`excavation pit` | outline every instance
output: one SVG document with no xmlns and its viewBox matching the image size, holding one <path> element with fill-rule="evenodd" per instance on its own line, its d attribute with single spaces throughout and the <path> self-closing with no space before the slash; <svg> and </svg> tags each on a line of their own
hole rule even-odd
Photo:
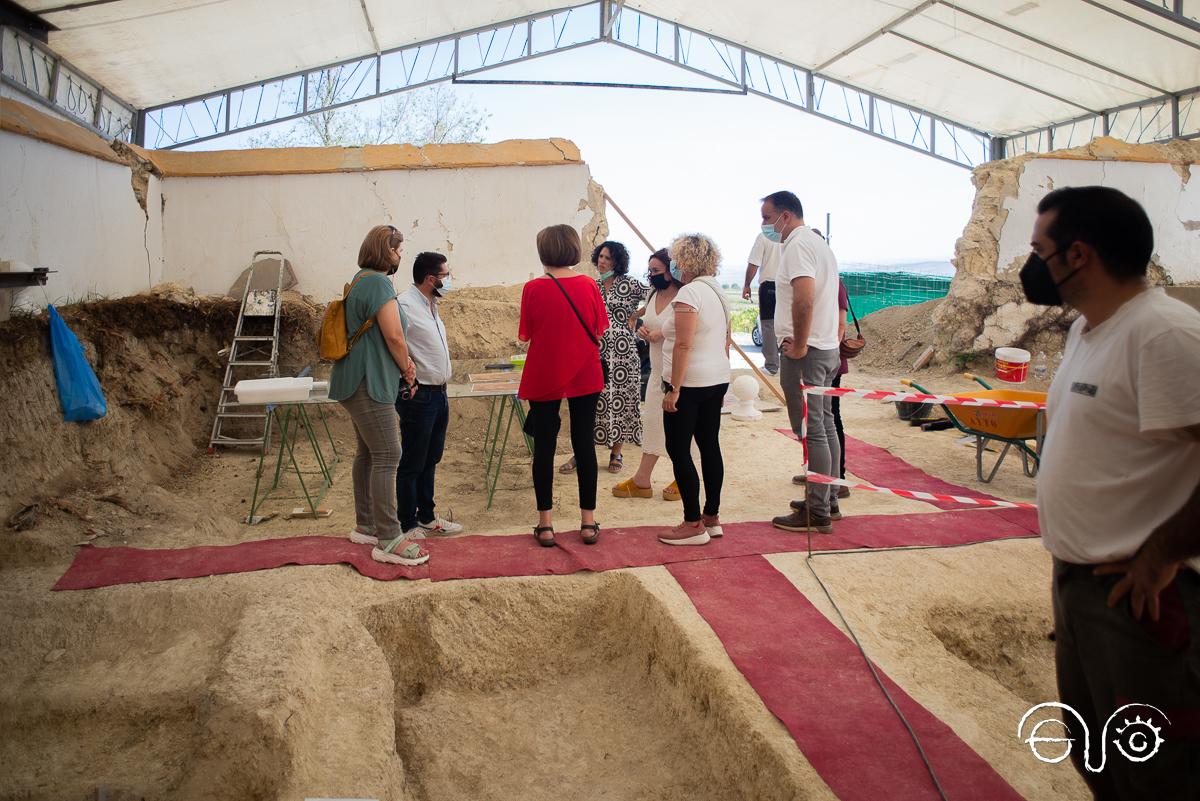
<svg viewBox="0 0 1200 801">
<path fill-rule="evenodd" d="M 792 798 L 795 792 L 780 758 L 740 720 L 735 699 L 720 687 L 729 679 L 704 662 L 666 606 L 632 574 L 610 574 L 583 579 L 498 581 L 369 608 L 363 618 L 390 664 L 394 682 L 396 743 L 413 797 L 423 801 L 590 798 L 636 801 L 656 799 Z"/>
</svg>

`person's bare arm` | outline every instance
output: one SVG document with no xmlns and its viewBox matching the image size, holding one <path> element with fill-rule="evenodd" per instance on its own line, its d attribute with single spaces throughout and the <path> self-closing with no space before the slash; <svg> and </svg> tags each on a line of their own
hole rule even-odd
<svg viewBox="0 0 1200 801">
<path fill-rule="evenodd" d="M 695 339 L 699 316 L 696 309 L 684 303 L 675 303 L 674 308 L 675 340 L 672 351 L 672 367 L 670 381 L 674 391 L 664 396 L 663 407 L 665 411 L 675 412 L 680 388 L 685 377 Z"/>
<path fill-rule="evenodd" d="M 742 293 L 743 299 L 750 299 L 751 295 L 751 284 L 758 270 L 758 266 L 748 261 Z"/>
<path fill-rule="evenodd" d="M 838 341 L 840 342 L 846 339 L 847 317 L 847 311 L 843 309 L 839 309 L 838 336 Z"/>
<path fill-rule="evenodd" d="M 415 366 L 410 358 L 398 308 L 394 301 L 388 300 L 376 315 L 376 320 L 389 352 L 395 362 L 401 368 L 406 384 L 411 384 L 415 376 Z"/>
<path fill-rule="evenodd" d="M 800 276 L 791 280 L 793 298 L 791 311 L 793 324 L 793 338 L 784 340 L 784 354 L 794 359 L 803 358 L 807 353 L 808 347 L 807 343 L 811 327 L 815 281 L 812 277 Z"/>
<path fill-rule="evenodd" d="M 1156 528 L 1132 559 L 1098 566 L 1094 571 L 1096 575 L 1125 574 L 1109 594 L 1108 606 L 1115 607 L 1125 595 L 1129 594 L 1135 618 L 1140 619 L 1144 609 L 1148 608 L 1151 619 L 1157 621 L 1160 613 L 1159 598 L 1161 591 L 1171 584 L 1184 561 L 1200 555 L 1200 484 L 1197 484 L 1189 498 L 1178 511 Z M 1200 423 L 1179 430 L 1183 438 L 1193 442 L 1200 441 Z"/>
</svg>

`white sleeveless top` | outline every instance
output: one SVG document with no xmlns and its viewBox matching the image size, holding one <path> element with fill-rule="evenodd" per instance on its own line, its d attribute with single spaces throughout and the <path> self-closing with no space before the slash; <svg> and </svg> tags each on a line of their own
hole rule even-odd
<svg viewBox="0 0 1200 801">
<path fill-rule="evenodd" d="M 652 331 L 661 331 L 664 323 L 673 313 L 672 303 L 668 303 L 661 314 L 656 312 L 657 296 L 658 292 L 654 291 L 647 300 L 645 313 L 642 318 L 642 324 Z M 651 368 L 650 381 L 655 385 L 662 380 L 662 369 L 663 341 L 650 342 L 650 358 Z"/>
</svg>

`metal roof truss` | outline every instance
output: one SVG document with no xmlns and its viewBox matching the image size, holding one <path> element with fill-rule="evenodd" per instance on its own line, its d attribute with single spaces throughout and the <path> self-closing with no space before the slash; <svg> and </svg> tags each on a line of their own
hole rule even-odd
<svg viewBox="0 0 1200 801">
<path fill-rule="evenodd" d="M 936 47 L 892 29 L 940 1 L 928 0 L 812 70 L 651 14 L 625 7 L 623 0 L 595 0 L 385 51 L 301 71 L 137 111 L 27 34 L 8 27 L 1 29 L 0 81 L 107 137 L 131 140 L 149 147 L 171 149 L 282 122 L 445 81 L 457 83 L 593 86 L 758 95 L 967 169 L 991 159 L 1081 145 L 1100 135 L 1112 135 L 1136 143 L 1200 137 L 1200 86 L 1118 108 L 1085 111 L 1080 117 L 1002 138 L 823 75 L 819 70 L 881 37 L 890 36 L 941 53 Z M 487 75 L 497 69 L 599 43 L 616 45 L 707 79 L 707 85 L 515 80 Z M 1200 30 L 1200 24 L 1182 14 L 1181 0 L 1125 0 L 1130 4 L 1166 17 L 1190 29 Z M 1117 72 L 945 1 L 941 4 L 1032 43 L 1126 78 Z M 965 68 L 981 70 L 1033 92 L 1050 93 L 954 55 Z M 364 3 L 364 21 L 374 34 Z"/>
</svg>

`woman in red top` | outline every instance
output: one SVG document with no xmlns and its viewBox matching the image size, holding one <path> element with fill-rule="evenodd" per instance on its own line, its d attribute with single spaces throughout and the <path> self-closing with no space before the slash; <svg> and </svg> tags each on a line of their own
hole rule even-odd
<svg viewBox="0 0 1200 801">
<path fill-rule="evenodd" d="M 596 491 L 598 468 L 592 439 L 597 402 L 604 385 L 598 347 L 599 336 L 608 328 L 608 316 L 594 280 L 571 269 L 581 259 L 581 244 L 577 232 L 568 224 L 544 228 L 537 236 L 537 249 L 546 274 L 525 284 L 521 303 L 519 339 L 530 343 L 518 395 L 531 405 L 525 428 L 534 441 L 532 473 L 540 518 L 533 535 L 546 548 L 555 545 L 552 521 L 554 458 L 560 425 L 559 410 L 562 398 L 568 399 L 572 446 L 576 460 L 583 542 L 592 545 L 599 539 L 600 527 L 595 521 Z"/>
</svg>

